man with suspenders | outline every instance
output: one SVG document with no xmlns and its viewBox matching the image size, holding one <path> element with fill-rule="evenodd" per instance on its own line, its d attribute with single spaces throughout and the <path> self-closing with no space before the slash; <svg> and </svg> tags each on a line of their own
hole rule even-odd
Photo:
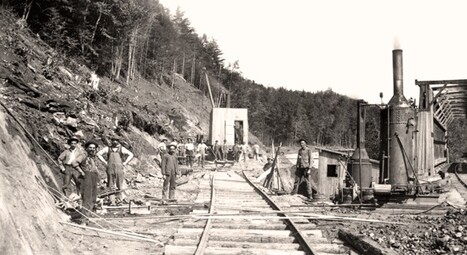
<svg viewBox="0 0 467 255">
<path fill-rule="evenodd" d="M 107 181 L 107 187 L 112 188 L 117 187 L 117 189 L 121 191 L 124 179 L 124 173 L 123 169 L 134 156 L 133 153 L 121 145 L 118 137 L 112 137 L 111 141 L 111 145 L 104 148 L 97 153 L 97 157 L 106 165 Z M 111 205 L 115 205 L 115 195 L 110 195 Z M 117 198 L 121 201 L 121 192 L 117 193 Z M 106 157 L 107 159 L 104 158 L 104 155 L 108 155 Z M 125 154 L 127 156 L 125 160 L 124 159 Z"/>
</svg>

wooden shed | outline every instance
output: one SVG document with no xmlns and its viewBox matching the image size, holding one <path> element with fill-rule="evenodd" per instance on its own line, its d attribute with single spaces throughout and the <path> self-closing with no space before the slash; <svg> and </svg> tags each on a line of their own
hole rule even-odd
<svg viewBox="0 0 467 255">
<path fill-rule="evenodd" d="M 210 142 L 213 144 L 217 139 L 222 145 L 224 138 L 227 142 L 227 145 L 234 145 L 236 141 L 240 144 L 248 144 L 248 110 L 245 108 L 213 108 L 211 115 L 210 136 L 209 134 Z"/>
<path fill-rule="evenodd" d="M 318 187 L 318 194 L 315 195 L 315 198 L 324 200 L 333 199 L 337 197 L 341 194 L 341 190 L 344 186 L 344 182 L 346 174 L 347 164 L 347 160 L 351 155 L 348 153 L 336 151 L 330 149 L 319 147 L 313 148 L 313 156 L 314 160 L 313 167 L 319 170 L 311 176 Z M 378 183 L 379 175 L 379 161 L 375 160 L 370 160 L 372 168 L 372 182 Z M 296 164 L 298 149 L 296 154 L 287 154 L 286 158 L 290 160 L 292 164 Z"/>
</svg>

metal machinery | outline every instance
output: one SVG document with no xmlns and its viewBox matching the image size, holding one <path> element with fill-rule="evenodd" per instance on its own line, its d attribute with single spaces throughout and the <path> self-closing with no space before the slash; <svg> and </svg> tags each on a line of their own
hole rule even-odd
<svg viewBox="0 0 467 255">
<path fill-rule="evenodd" d="M 381 110 L 381 151 L 386 153 L 382 155 L 380 179 L 382 183 L 391 185 L 391 192 L 412 193 L 418 181 L 416 171 L 413 160 L 414 156 L 413 151 L 415 136 L 416 115 L 414 106 L 410 104 L 403 94 L 403 71 L 402 50 L 397 49 L 393 51 L 393 74 L 394 94 L 387 106 Z M 389 183 L 384 183 L 386 179 Z"/>
<path fill-rule="evenodd" d="M 355 182 L 360 188 L 361 193 L 364 201 L 370 201 L 373 197 L 373 189 L 371 188 L 372 180 L 372 168 L 368 154 L 365 148 L 365 119 L 366 112 L 364 106 L 366 102 L 358 101 L 357 132 L 357 147 L 351 156 L 348 168 Z"/>
<path fill-rule="evenodd" d="M 370 106 L 362 101 L 358 101 L 358 125 L 357 146 L 351 158 L 348 168 L 355 182 L 360 188 L 360 202 L 375 202 L 374 197 L 379 201 L 403 201 L 411 197 L 434 197 L 435 187 L 439 187 L 442 182 L 441 177 L 436 174 L 435 167 L 447 161 L 447 149 L 440 153 L 436 152 L 445 148 L 447 144 L 437 145 L 445 140 L 446 133 L 446 127 L 439 124 L 436 113 L 442 111 L 435 108 L 435 114 L 431 105 L 427 106 L 427 102 L 434 102 L 433 91 L 421 86 L 421 97 L 420 108 L 416 108 L 414 102 L 409 102 L 405 97 L 403 91 L 403 72 L 402 49 L 396 49 L 392 51 L 393 59 L 393 77 L 394 93 L 387 105 L 378 105 L 380 109 L 380 133 L 381 141 L 379 183 L 372 183 L 372 170 L 368 155 L 365 149 L 365 111 L 364 106 Z M 438 133 L 438 126 L 442 127 Z"/>
</svg>

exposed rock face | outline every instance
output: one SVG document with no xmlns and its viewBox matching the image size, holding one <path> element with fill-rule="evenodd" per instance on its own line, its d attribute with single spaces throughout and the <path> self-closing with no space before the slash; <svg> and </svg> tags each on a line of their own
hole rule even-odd
<svg viewBox="0 0 467 255">
<path fill-rule="evenodd" d="M 1 109 L 0 114 L 0 230 L 0 254 L 69 254 L 70 248 L 68 242 L 61 237 L 62 227 L 59 222 L 64 220 L 64 215 L 57 210 L 52 198 L 44 187 L 43 175 L 52 186 L 57 183 L 49 168 L 44 167 L 39 170 L 38 166 L 31 157 L 32 155 L 30 145 L 25 142 L 27 140 L 14 121 Z"/>
</svg>

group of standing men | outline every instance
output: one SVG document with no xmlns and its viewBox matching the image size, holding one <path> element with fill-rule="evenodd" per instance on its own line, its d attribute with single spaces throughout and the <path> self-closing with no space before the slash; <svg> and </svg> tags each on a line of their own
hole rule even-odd
<svg viewBox="0 0 467 255">
<path fill-rule="evenodd" d="M 96 158 L 103 162 L 106 167 L 107 181 L 107 187 L 111 189 L 116 188 L 118 192 L 116 196 L 119 201 L 115 201 L 115 194 L 110 195 L 110 201 L 112 206 L 121 201 L 121 192 L 123 188 L 123 184 L 124 176 L 123 167 L 129 163 L 134 157 L 133 153 L 121 145 L 118 137 L 111 137 L 111 145 L 105 147 L 97 152 L 98 143 L 92 140 L 88 141 L 84 146 L 84 151 L 80 146 L 78 137 L 73 136 L 67 141 L 69 148 L 62 152 L 58 159 L 60 170 L 64 175 L 63 193 L 68 197 L 72 193 L 71 180 L 73 179 L 76 185 L 77 193 L 81 195 L 83 212 L 86 216 L 89 212 L 94 210 L 95 204 L 97 199 L 98 169 Z"/>
<path fill-rule="evenodd" d="M 75 182 L 78 194 L 80 194 L 82 199 L 83 214 L 87 214 L 94 209 L 97 198 L 97 186 L 99 179 L 96 158 L 103 162 L 106 167 L 107 181 L 107 187 L 112 189 L 115 188 L 118 190 L 117 195 L 110 195 L 110 202 L 112 206 L 116 204 L 116 197 L 121 202 L 121 192 L 123 188 L 124 174 L 123 168 L 132 160 L 134 156 L 132 152 L 122 146 L 118 137 L 111 138 L 111 144 L 97 152 L 98 143 L 92 140 L 88 141 L 84 146 L 84 151 L 79 145 L 79 138 L 72 137 L 67 141 L 69 148 L 60 154 L 58 161 L 60 170 L 64 175 L 63 193 L 68 197 L 71 193 L 71 179 Z M 194 159 L 198 157 L 198 164 L 204 168 L 205 157 L 207 153 L 208 147 L 202 139 L 199 144 L 195 145 L 192 138 L 188 138 L 187 143 L 183 143 L 183 139 L 179 144 L 175 141 L 167 145 L 167 139 L 163 139 L 158 147 L 161 157 L 161 166 L 164 183 L 162 194 L 164 199 L 174 200 L 176 183 L 176 177 L 180 174 L 179 167 L 179 156 L 186 157 L 186 165 L 192 168 Z M 313 189 L 317 189 L 311 177 L 313 162 L 312 150 L 306 146 L 306 141 L 301 138 L 300 143 L 301 147 L 298 152 L 296 176 L 294 186 L 292 193 L 297 193 L 302 182 L 306 184 L 306 191 L 311 199 Z M 224 144 L 220 146 L 216 140 L 212 150 L 217 160 L 226 160 L 229 149 L 224 139 Z M 248 149 L 247 145 L 237 143 L 231 148 L 234 155 L 234 160 L 238 162 L 241 154 L 245 155 L 243 159 L 245 162 Z M 256 143 L 253 147 L 253 155 L 257 157 L 259 153 L 259 147 Z"/>
</svg>

